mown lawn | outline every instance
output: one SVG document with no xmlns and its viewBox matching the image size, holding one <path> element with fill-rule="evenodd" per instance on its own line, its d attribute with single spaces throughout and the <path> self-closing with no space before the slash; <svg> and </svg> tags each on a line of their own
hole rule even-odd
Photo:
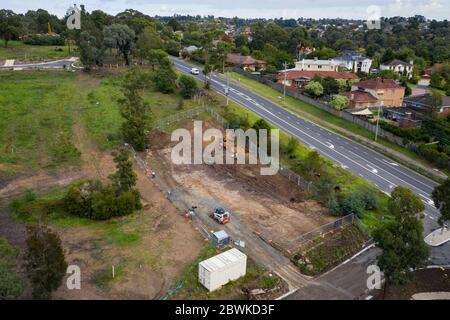
<svg viewBox="0 0 450 320">
<path fill-rule="evenodd" d="M 32 61 L 53 60 L 60 59 L 73 56 L 77 56 L 76 47 L 71 46 L 71 52 L 69 53 L 69 46 L 36 46 L 23 44 L 21 41 L 8 41 L 8 48 L 5 48 L 3 40 L 0 40 L 0 60 L 13 59 L 23 61 Z"/>
<path fill-rule="evenodd" d="M 76 74 L 65 72 L 42 72 L 2 72 L 0 78 L 0 132 L 0 169 L 18 171 L 41 169 L 45 169 L 77 164 L 80 155 L 72 140 L 72 129 L 73 121 L 70 109 L 79 103 L 77 93 Z"/>
</svg>

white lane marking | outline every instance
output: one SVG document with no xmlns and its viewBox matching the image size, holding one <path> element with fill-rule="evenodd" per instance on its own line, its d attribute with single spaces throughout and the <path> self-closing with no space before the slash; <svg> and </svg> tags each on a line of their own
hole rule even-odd
<svg viewBox="0 0 450 320">
<path fill-rule="evenodd" d="M 302 133 L 312 139 L 323 145 L 324 143 L 314 137 L 307 134 L 301 130 L 297 128 L 296 129 L 293 125 L 278 117 L 273 113 L 268 110 L 263 110 L 265 111 L 273 116 L 279 120 L 292 127 L 296 130 Z M 350 161 L 363 168 L 365 167 L 354 160 L 339 152 L 334 149 L 335 152 Z M 413 189 L 416 189 L 421 190 L 400 178 L 392 176 L 394 175 L 386 171 L 386 173 L 408 185 L 412 186 Z M 387 182 L 393 184 L 389 180 L 377 174 L 376 174 L 379 178 L 386 181 Z M 340 162 L 330 155 L 328 155 L 328 157 L 335 161 L 336 162 Z M 213 82 L 217 83 L 221 83 L 213 79 L 212 80 Z M 359 148 L 355 146 L 354 149 L 358 150 Z M 382 190 L 384 193 L 388 194 L 388 193 Z M 285 129 L 284 130 L 289 132 L 289 130 Z M 189 69 L 186 66 L 185 69 Z M 243 96 L 247 96 L 244 93 Z M 279 114 L 282 115 L 281 111 Z"/>
</svg>

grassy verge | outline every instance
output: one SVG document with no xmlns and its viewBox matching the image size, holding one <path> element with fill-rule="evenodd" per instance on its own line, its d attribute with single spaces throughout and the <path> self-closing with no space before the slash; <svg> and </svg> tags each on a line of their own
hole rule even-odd
<svg viewBox="0 0 450 320">
<path fill-rule="evenodd" d="M 305 119 L 312 121 L 332 131 L 353 139 L 350 133 L 372 141 L 376 137 L 374 133 L 351 122 L 341 118 L 294 98 L 287 96 L 285 108 Z M 243 84 L 251 89 L 255 93 L 264 97 L 281 106 L 285 105 L 281 97 L 281 93 L 265 85 L 236 73 L 230 72 L 230 78 Z M 381 147 L 376 150 L 389 157 L 393 157 L 392 153 L 388 152 L 382 148 L 386 148 L 394 151 L 429 169 L 433 169 L 433 165 L 412 151 L 392 143 L 385 139 L 379 138 L 377 142 Z M 415 170 L 433 179 L 436 179 L 435 175 L 424 170 L 419 167 L 406 163 L 400 159 L 393 159 L 401 162 Z M 360 138 L 358 142 L 365 144 Z M 447 170 L 445 173 L 450 174 Z"/>
<path fill-rule="evenodd" d="M 0 89 L 2 93 L 0 100 L 0 163 L 7 167 L 14 168 L 19 171 L 60 167 L 66 165 L 77 165 L 80 154 L 73 144 L 72 137 L 72 129 L 73 121 L 72 116 L 68 109 L 77 103 L 77 94 L 78 90 L 76 82 L 77 75 L 67 72 L 42 72 L 3 72 L 0 78 Z"/>
<path fill-rule="evenodd" d="M 20 41 L 8 41 L 8 48 L 4 48 L 4 41 L 0 39 L 0 60 L 12 59 L 16 60 L 25 61 L 31 61 L 54 60 L 66 58 L 66 57 L 77 56 L 78 54 L 76 50 L 77 48 L 71 45 L 71 50 L 69 54 L 69 46 L 39 46 L 27 45 Z"/>
</svg>

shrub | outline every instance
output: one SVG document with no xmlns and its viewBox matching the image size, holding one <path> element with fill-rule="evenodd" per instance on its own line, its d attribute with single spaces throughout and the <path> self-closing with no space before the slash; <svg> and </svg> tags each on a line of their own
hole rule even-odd
<svg viewBox="0 0 450 320">
<path fill-rule="evenodd" d="M 347 215 L 354 214 L 358 216 L 362 215 L 366 207 L 366 205 L 363 198 L 360 193 L 356 193 L 354 192 L 344 197 L 341 204 L 341 208 L 343 215 Z"/>
<path fill-rule="evenodd" d="M 450 159 L 448 155 L 442 152 L 439 152 L 435 147 L 428 145 L 420 145 L 418 148 L 418 153 L 426 159 L 431 162 L 442 168 L 447 168 L 449 163 Z"/>
<path fill-rule="evenodd" d="M 136 190 L 131 190 L 117 195 L 114 189 L 109 186 L 105 187 L 98 180 L 81 182 L 74 184 L 70 187 L 63 201 L 63 205 L 66 211 L 70 214 L 94 220 L 107 220 L 115 217 L 119 217 L 129 215 L 142 208 L 140 200 L 140 193 Z"/>
<path fill-rule="evenodd" d="M 379 123 L 380 127 L 387 131 L 392 133 L 397 136 L 403 138 L 405 142 L 411 142 L 409 141 L 417 142 L 422 141 L 426 138 L 425 137 L 419 129 L 411 128 L 401 128 L 398 126 L 388 123 L 384 121 L 380 121 Z"/>
<path fill-rule="evenodd" d="M 185 75 L 181 75 L 178 80 L 178 83 L 181 89 L 180 93 L 183 98 L 188 99 L 192 98 L 195 94 L 197 90 L 197 83 L 195 79 L 191 76 Z"/>
<path fill-rule="evenodd" d="M 31 35 L 24 38 L 23 43 L 29 45 L 33 45 L 52 46 L 56 46 L 60 45 L 61 46 L 65 45 L 65 40 L 63 37 L 59 36 L 54 36 L 42 34 L 34 34 L 36 35 Z"/>
</svg>

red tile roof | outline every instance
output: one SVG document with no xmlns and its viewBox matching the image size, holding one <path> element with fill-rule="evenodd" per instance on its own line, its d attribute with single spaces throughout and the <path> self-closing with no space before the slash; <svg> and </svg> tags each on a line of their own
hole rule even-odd
<svg viewBox="0 0 450 320">
<path fill-rule="evenodd" d="M 330 71 L 299 71 L 293 70 L 289 71 L 288 69 L 287 74 L 287 80 L 291 80 L 300 78 L 304 78 L 311 79 L 315 77 L 317 75 L 321 76 L 322 78 L 329 77 L 337 79 L 358 79 L 358 78 L 355 74 L 349 73 Z M 285 78 L 284 71 L 278 73 L 277 78 L 279 80 L 284 80 Z"/>
<path fill-rule="evenodd" d="M 352 101 L 357 102 L 376 102 L 379 100 L 376 98 L 371 94 L 367 92 L 359 90 L 355 90 L 357 91 L 352 91 L 343 93 L 341 94 L 347 97 Z"/>
<path fill-rule="evenodd" d="M 227 62 L 231 64 L 240 65 L 251 65 L 266 64 L 266 62 L 261 60 L 254 59 L 253 57 L 249 56 L 243 56 L 239 54 L 233 53 L 231 53 L 227 55 Z"/>
<path fill-rule="evenodd" d="M 401 88 L 401 86 L 395 82 L 396 81 L 389 79 L 385 79 L 378 78 L 374 79 L 366 80 L 360 82 L 356 85 L 361 88 L 368 89 L 377 89 L 375 90 L 382 89 L 392 89 Z"/>
</svg>

